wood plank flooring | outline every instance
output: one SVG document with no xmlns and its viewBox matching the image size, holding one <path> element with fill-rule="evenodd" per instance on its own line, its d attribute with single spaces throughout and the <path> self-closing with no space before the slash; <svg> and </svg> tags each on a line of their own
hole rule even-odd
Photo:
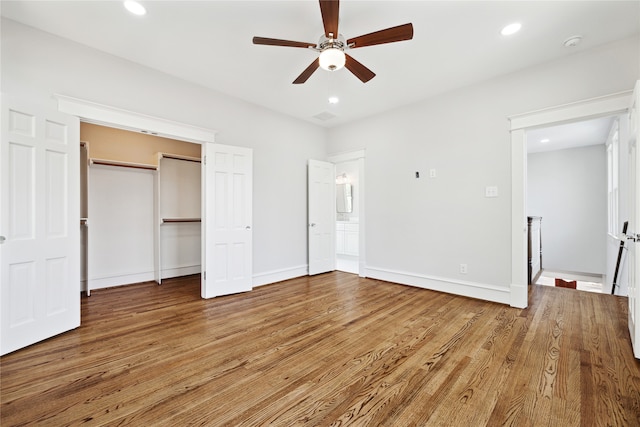
<svg viewBox="0 0 640 427">
<path fill-rule="evenodd" d="M 540 286 L 530 286 L 529 309 L 522 309 L 334 272 L 261 287 L 248 293 L 207 300 L 200 299 L 198 279 L 193 277 L 96 291 L 82 299 L 82 327 L 0 358 L 1 401 L 0 424 L 4 427 L 19 425 L 246 426 L 573 426 L 640 426 L 640 361 L 633 358 L 627 327 L 626 298 Z"/>
</svg>

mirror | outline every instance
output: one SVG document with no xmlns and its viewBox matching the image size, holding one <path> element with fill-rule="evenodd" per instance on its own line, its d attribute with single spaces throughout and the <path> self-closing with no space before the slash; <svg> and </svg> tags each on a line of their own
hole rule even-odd
<svg viewBox="0 0 640 427">
<path fill-rule="evenodd" d="M 336 184 L 336 205 L 338 213 L 352 213 L 352 188 L 351 184 L 346 183 L 344 184 Z"/>
</svg>

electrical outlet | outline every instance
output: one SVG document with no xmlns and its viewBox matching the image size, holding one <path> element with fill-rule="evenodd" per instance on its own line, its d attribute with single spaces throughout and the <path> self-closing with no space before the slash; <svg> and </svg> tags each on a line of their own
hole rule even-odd
<svg viewBox="0 0 640 427">
<path fill-rule="evenodd" d="M 467 274 L 467 264 L 460 264 L 460 273 L 463 274 Z"/>
</svg>

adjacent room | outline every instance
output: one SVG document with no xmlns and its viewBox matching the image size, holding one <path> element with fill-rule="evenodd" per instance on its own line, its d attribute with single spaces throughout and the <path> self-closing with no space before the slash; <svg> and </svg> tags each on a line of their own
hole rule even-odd
<svg viewBox="0 0 640 427">
<path fill-rule="evenodd" d="M 637 252 L 640 224 L 640 150 L 640 3 L 636 1 L 251 1 L 57 1 L 0 1 L 2 133 L 0 161 L 0 425 L 185 425 L 234 426 L 349 425 L 353 426 L 640 425 L 640 256 Z M 561 145 L 567 133 L 576 143 Z"/>
</svg>

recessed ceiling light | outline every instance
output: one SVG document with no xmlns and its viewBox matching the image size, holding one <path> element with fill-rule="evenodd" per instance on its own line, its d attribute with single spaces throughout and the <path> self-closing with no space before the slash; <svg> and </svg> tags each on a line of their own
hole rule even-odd
<svg viewBox="0 0 640 427">
<path fill-rule="evenodd" d="M 542 143 L 544 144 L 550 142 L 550 139 L 546 138 L 542 139 L 541 138 L 540 143 Z"/>
<path fill-rule="evenodd" d="M 328 98 L 328 102 L 331 104 L 335 104 L 339 103 L 339 98 L 336 96 L 332 96 Z"/>
<path fill-rule="evenodd" d="M 125 2 L 124 0 L 124 5 L 127 10 L 133 14 L 141 16 L 146 14 L 146 10 L 144 6 L 136 1 L 132 0 L 126 0 Z"/>
<path fill-rule="evenodd" d="M 514 34 L 520 30 L 522 26 L 521 24 L 516 22 L 517 23 L 513 23 L 506 26 L 501 30 L 501 34 L 505 36 Z"/>
</svg>

